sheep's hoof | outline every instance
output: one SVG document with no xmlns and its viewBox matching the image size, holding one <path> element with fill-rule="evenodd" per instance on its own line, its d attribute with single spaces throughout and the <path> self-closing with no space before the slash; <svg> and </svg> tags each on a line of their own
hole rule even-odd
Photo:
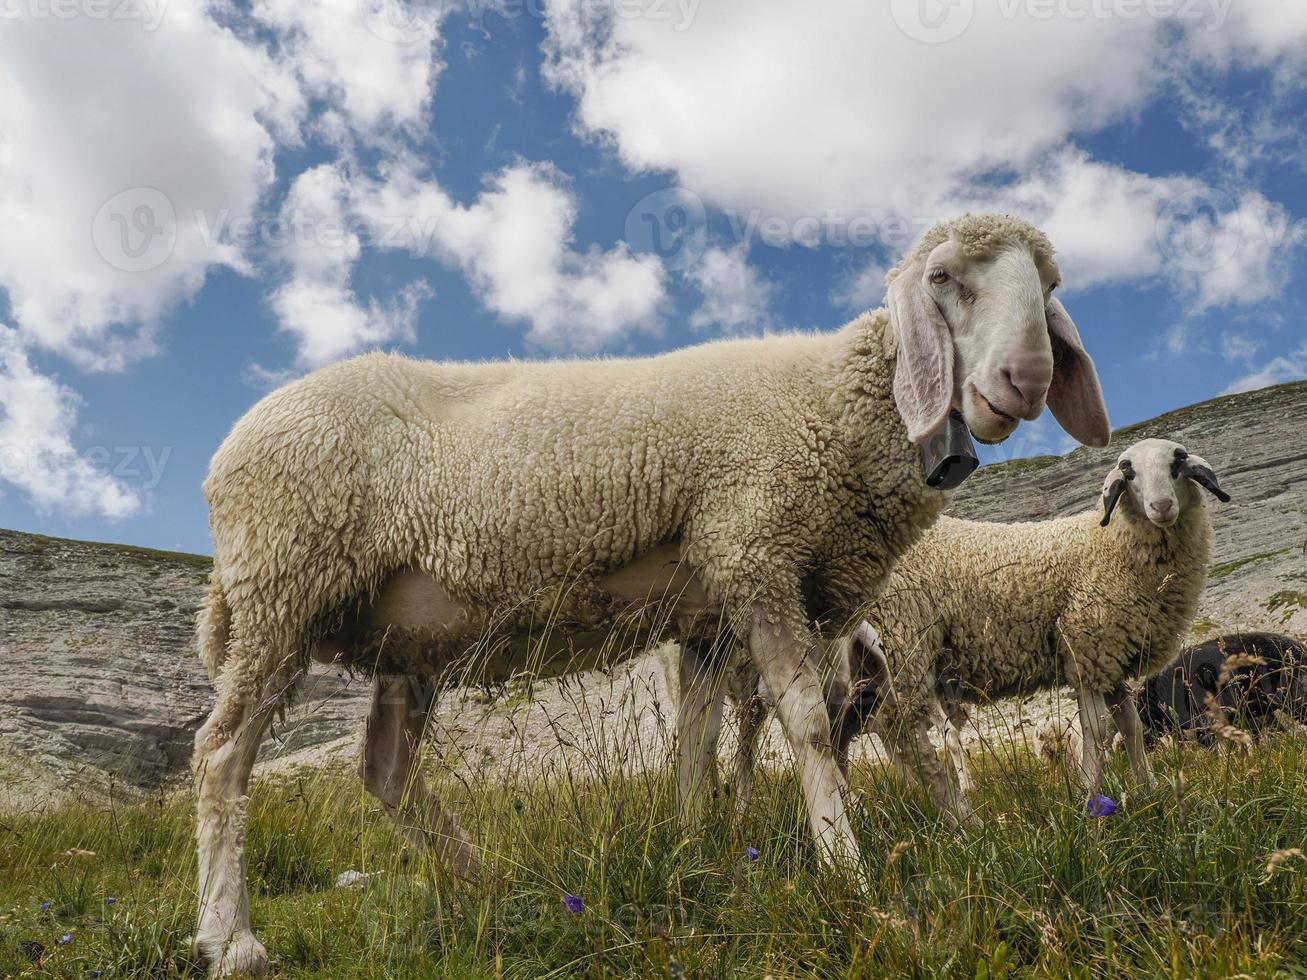
<svg viewBox="0 0 1307 980">
<path fill-rule="evenodd" d="M 268 954 L 266 948 L 249 930 L 234 934 L 224 942 L 198 940 L 196 946 L 210 962 L 210 977 L 260 976 L 266 973 L 268 968 Z"/>
</svg>

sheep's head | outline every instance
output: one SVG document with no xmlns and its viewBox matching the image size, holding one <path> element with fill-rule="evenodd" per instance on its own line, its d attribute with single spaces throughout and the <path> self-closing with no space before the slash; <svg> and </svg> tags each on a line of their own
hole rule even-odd
<svg viewBox="0 0 1307 980">
<path fill-rule="evenodd" d="M 1104 514 L 1101 524 L 1106 527 L 1122 500 L 1129 501 L 1122 509 L 1133 519 L 1145 519 L 1162 528 L 1173 526 L 1190 507 L 1201 506 L 1198 487 L 1203 487 L 1224 503 L 1231 499 L 1220 487 L 1214 472 L 1207 462 L 1173 441 L 1161 439 L 1147 439 L 1136 443 L 1122 453 L 1104 483 L 1102 499 Z"/>
<path fill-rule="evenodd" d="M 1110 439 L 1110 427 L 1095 368 L 1068 313 L 1053 293 L 1061 281 L 1048 239 L 1030 224 L 1010 216 L 968 215 L 929 231 L 888 278 L 887 306 L 900 345 L 894 385 L 896 403 L 913 442 L 920 443 L 943 423 L 951 408 L 960 411 L 976 439 L 986 443 L 1002 442 L 1023 419 L 1034 420 L 1047 404 L 1064 429 L 1086 445 L 1105 446 Z"/>
</svg>

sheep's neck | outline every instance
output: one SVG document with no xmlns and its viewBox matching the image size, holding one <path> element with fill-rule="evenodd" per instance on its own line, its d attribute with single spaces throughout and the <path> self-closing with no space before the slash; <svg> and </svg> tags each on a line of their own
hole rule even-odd
<svg viewBox="0 0 1307 980">
<path fill-rule="evenodd" d="M 909 548 L 947 505 L 949 494 L 927 488 L 919 453 L 908 437 L 893 396 L 893 381 L 896 359 L 886 310 L 879 310 L 860 317 L 839 332 L 839 363 L 832 397 L 838 426 L 852 471 L 863 491 L 856 503 L 860 517 L 872 522 L 888 555 L 896 556 Z"/>
<path fill-rule="evenodd" d="M 833 398 L 837 403 L 839 423 L 856 472 L 873 487 L 918 499 L 928 494 L 946 499 L 945 495 L 926 488 L 918 452 L 908 439 L 906 428 L 898 412 L 893 393 L 893 381 L 897 354 L 889 337 L 888 313 L 878 310 L 858 318 L 840 331 L 840 362 Z"/>
<path fill-rule="evenodd" d="M 1209 515 L 1202 501 L 1185 509 L 1176 524 L 1169 528 L 1158 528 L 1138 513 L 1130 513 L 1127 520 L 1110 524 L 1124 559 L 1136 575 L 1136 586 L 1150 602 L 1150 642 L 1138 651 L 1140 660 L 1136 667 L 1140 675 L 1149 675 L 1176 654 L 1185 633 L 1197 612 L 1210 552 L 1211 527 Z"/>
<path fill-rule="evenodd" d="M 1125 515 L 1125 520 L 1111 523 L 1118 545 L 1132 554 L 1142 554 L 1162 579 L 1169 574 L 1186 574 L 1207 565 L 1210 555 L 1211 521 L 1205 504 L 1200 500 L 1185 509 L 1175 524 L 1167 529 L 1159 527 L 1133 511 Z"/>
</svg>

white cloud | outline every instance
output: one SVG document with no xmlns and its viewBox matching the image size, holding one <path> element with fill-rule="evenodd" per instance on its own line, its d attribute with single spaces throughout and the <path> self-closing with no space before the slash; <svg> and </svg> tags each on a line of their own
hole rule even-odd
<svg viewBox="0 0 1307 980">
<path fill-rule="evenodd" d="M 548 348 L 592 351 L 626 336 L 632 330 L 654 330 L 665 295 L 665 275 L 661 263 L 649 256 L 632 256 L 624 243 L 607 250 L 576 251 L 571 245 L 572 228 L 576 218 L 576 202 L 552 167 L 519 163 L 497 173 L 472 205 L 459 205 L 434 181 L 422 179 L 409 167 L 396 167 L 385 182 L 358 186 L 355 204 L 379 246 L 405 248 L 417 254 L 432 255 L 461 269 L 484 304 L 503 318 L 528 322 L 530 339 Z"/>
<path fill-rule="evenodd" d="M 847 308 L 860 311 L 874 308 L 880 305 L 885 295 L 885 287 L 884 278 L 888 271 L 887 265 L 881 261 L 873 260 L 865 264 L 853 273 L 832 296 L 833 301 Z"/>
<path fill-rule="evenodd" d="M 1158 25 L 1144 20 L 1084 20 L 1068 30 L 1062 23 L 1025 17 L 1005 21 L 994 6 L 980 3 L 968 32 L 950 44 L 922 45 L 899 30 L 887 5 L 848 0 L 819 5 L 757 0 L 702 4 L 689 30 L 678 31 L 668 19 L 603 16 L 604 7 L 581 0 L 560 0 L 549 5 L 548 77 L 578 95 L 578 120 L 586 131 L 607 133 L 632 167 L 674 169 L 685 185 L 725 208 L 761 207 L 792 220 L 831 209 L 873 214 L 915 213 L 924 195 L 933 200 L 974 174 L 1000 166 L 1024 165 L 1074 132 L 1095 127 L 1130 109 L 1158 82 L 1152 58 Z"/>
<path fill-rule="evenodd" d="M 1211 214 L 1195 215 L 1188 239 L 1205 243 L 1210 262 L 1199 261 L 1185 271 L 1196 308 L 1237 304 L 1248 305 L 1267 299 L 1279 293 L 1288 279 L 1294 249 L 1303 243 L 1294 237 L 1292 220 L 1284 208 L 1255 192 L 1242 193 L 1236 205 Z"/>
<path fill-rule="evenodd" d="M 1244 334 L 1227 331 L 1222 333 L 1221 340 L 1221 349 L 1222 357 L 1228 362 L 1251 362 L 1261 346 L 1261 342 Z"/>
<path fill-rule="evenodd" d="M 631 168 L 673 170 L 682 184 L 721 209 L 736 212 L 760 209 L 796 227 L 805 219 L 843 226 L 860 217 L 880 222 L 899 215 L 918 229 L 963 209 L 1017 208 L 1044 225 L 1066 260 L 1067 287 L 1161 276 L 1195 308 L 1262 300 L 1283 285 L 1283 256 L 1262 237 L 1245 234 L 1235 255 L 1215 265 L 1200 256 L 1173 256 L 1178 233 L 1213 227 L 1221 241 L 1256 219 L 1272 238 L 1284 228 L 1285 213 L 1250 189 L 1227 196 L 1188 176 L 1150 176 L 1097 160 L 1072 147 L 1076 137 L 1141 111 L 1194 65 L 1289 64 L 1307 32 L 1298 0 L 1263 0 L 1256 15 L 1202 6 L 1203 17 L 1191 17 L 1193 5 L 1170 4 L 1173 17 L 1145 16 L 1154 6 L 1065 2 L 953 5 L 972 14 L 960 35 L 945 43 L 923 43 L 900 28 L 893 11 L 915 6 L 846 0 L 817 5 L 774 0 L 729 0 L 700 6 L 688 30 L 665 18 L 617 16 L 588 0 L 554 0 L 549 4 L 546 77 L 577 96 L 577 126 L 610 142 Z M 1210 223 L 1202 214 L 1173 217 L 1200 197 L 1217 205 Z M 1172 220 L 1159 236 L 1158 209 Z M 871 285 L 864 281 L 851 296 L 867 296 Z M 1119 14 L 1102 18 L 1090 12 L 1104 7 Z M 889 253 L 902 245 L 882 237 Z"/>
<path fill-rule="evenodd" d="M 738 246 L 729 250 L 716 247 L 710 248 L 685 272 L 703 297 L 700 307 L 692 314 L 690 324 L 696 330 L 714 329 L 726 332 L 759 332 L 772 323 L 770 308 L 775 292 L 775 286 L 762 278 L 747 262 L 747 246 Z"/>
<path fill-rule="evenodd" d="M 352 229 L 347 207 L 348 184 L 338 167 L 327 163 L 298 175 L 284 202 L 281 215 L 287 238 L 281 254 L 291 267 L 291 279 L 275 291 L 271 300 L 282 330 L 291 334 L 297 342 L 297 362 L 301 368 L 314 368 L 369 347 L 395 341 L 414 342 L 418 308 L 431 292 L 423 283 L 411 284 L 390 304 L 374 302 L 365 307 L 355 297 L 349 280 L 362 248 L 358 234 Z"/>
<path fill-rule="evenodd" d="M 1239 198 L 1214 190 L 1197 180 L 1181 176 L 1155 177 L 1096 161 L 1080 150 L 1068 149 L 1051 154 L 1015 182 L 974 188 L 953 197 L 952 210 L 995 208 L 1020 212 L 1042 227 L 1055 244 L 1067 286 L 1073 290 L 1107 282 L 1159 278 L 1170 283 L 1194 312 L 1214 306 L 1257 303 L 1276 293 L 1287 279 L 1291 256 L 1290 219 L 1283 208 L 1254 191 L 1245 191 Z"/>
<path fill-rule="evenodd" d="M 277 31 L 282 60 L 295 71 L 309 94 L 338 108 L 353 129 L 366 137 L 396 126 L 413 126 L 423 121 L 441 64 L 435 57 L 444 5 L 398 0 L 316 0 L 310 4 L 292 0 L 257 0 L 252 11 L 257 19 Z"/>
<path fill-rule="evenodd" d="M 1228 386 L 1221 394 L 1233 394 L 1262 388 L 1288 382 L 1307 379 L 1307 343 L 1293 352 L 1273 358 L 1261 367 L 1241 377 Z"/>
<path fill-rule="evenodd" d="M 152 330 L 165 312 L 196 294 L 210 269 L 220 266 L 245 268 L 245 258 L 234 244 L 209 238 L 194 211 L 238 217 L 251 214 L 273 179 L 273 153 L 278 139 L 292 139 L 303 104 L 297 86 L 261 48 L 216 23 L 199 0 L 170 0 L 152 31 L 146 21 L 120 18 L 8 16 L 0 22 L 0 207 L 0 287 L 8 293 L 12 317 L 24 340 L 67 355 L 83 368 L 116 368 L 153 349 Z"/>
<path fill-rule="evenodd" d="M 76 515 L 92 514 L 109 518 L 123 518 L 138 511 L 141 499 L 120 481 L 77 453 L 71 441 L 81 400 L 73 391 L 34 370 L 15 330 L 0 323 L 0 482 L 20 489 L 38 511 L 46 512 L 56 509 Z"/>
<path fill-rule="evenodd" d="M 1217 30 L 1192 30 L 1187 36 L 1188 51 L 1195 59 L 1224 68 L 1237 63 L 1245 68 L 1249 63 L 1264 64 L 1284 73 L 1296 74 L 1302 71 L 1301 59 L 1307 52 L 1307 6 L 1297 0 L 1223 0 L 1228 8 Z"/>
</svg>

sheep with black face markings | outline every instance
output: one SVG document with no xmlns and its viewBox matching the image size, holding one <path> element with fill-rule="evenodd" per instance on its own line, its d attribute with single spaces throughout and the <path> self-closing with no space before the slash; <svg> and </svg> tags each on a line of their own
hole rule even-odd
<svg viewBox="0 0 1307 980">
<path fill-rule="evenodd" d="M 967 813 L 955 780 L 944 770 L 926 735 L 937 701 L 975 703 L 1069 684 L 1077 690 L 1083 743 L 1081 774 L 1091 797 L 1100 790 L 1108 710 L 1123 738 L 1133 777 L 1144 785 L 1152 782 L 1140 718 L 1126 681 L 1155 673 L 1176 655 L 1197 611 L 1210 555 L 1211 524 L 1200 487 L 1228 502 L 1209 464 L 1173 441 L 1147 438 L 1125 450 L 1105 480 L 1098 508 L 1070 517 L 1034 523 L 994 524 L 942 518 L 900 562 L 869 617 L 882 635 L 892 679 L 869 726 L 912 762 L 937 804 L 961 818 Z M 878 677 L 883 667 L 873 662 L 857 673 Z"/>
<path fill-rule="evenodd" d="M 943 517 L 901 558 L 882 595 L 869 606 L 849 667 L 858 696 L 835 729 L 836 758 L 846 758 L 849 742 L 866 728 L 878 734 L 895 766 L 924 785 L 941 811 L 958 822 L 970 816 L 964 797 L 970 785 L 957 731 L 966 718 L 965 705 L 1067 685 L 1078 689 L 1082 755 L 1079 771 L 1091 796 L 1098 792 L 1106 747 L 1104 717 L 1108 709 L 1122 734 L 1134 778 L 1143 784 L 1152 781 L 1140 718 L 1126 679 L 1151 676 L 1173 659 L 1194 617 L 1207 573 L 1212 527 L 1199 487 L 1228 502 L 1209 464 L 1173 441 L 1148 438 L 1127 449 L 1107 476 L 1097 508 L 1070 517 L 1040 522 L 1008 524 L 975 522 Z M 736 801 L 747 800 L 753 746 L 763 715 L 742 705 L 736 776 Z M 941 760 L 927 737 L 932 725 L 943 735 L 948 764 Z M 756 675 L 735 681 L 732 690 L 756 690 Z"/>
<path fill-rule="evenodd" d="M 999 441 L 1048 405 L 1072 436 L 1102 445 L 1110 432 L 1094 368 L 1066 311 L 1051 294 L 1060 276 L 1046 237 L 1024 221 L 1006 216 L 968 216 L 932 229 L 889 277 L 888 308 L 862 316 L 835 333 L 717 342 L 648 359 L 445 365 L 374 353 L 325 368 L 269 395 L 240 420 L 215 456 L 206 483 L 216 564 L 198 632 L 205 661 L 217 678 L 218 702 L 196 739 L 200 918 L 196 940 L 217 973 L 263 970 L 267 953 L 250 930 L 244 878 L 245 794 L 258 743 L 312 655 L 367 667 L 379 675 L 362 758 L 364 781 L 413 836 L 432 845 L 458 869 L 472 865 L 472 850 L 457 824 L 421 782 L 416 751 L 435 686 L 391 683 L 389 675 L 418 671 L 451 684 L 506 676 L 516 670 L 568 671 L 616 657 L 613 635 L 633 650 L 666 625 L 683 635 L 686 727 L 692 737 L 710 686 L 699 682 L 718 623 L 744 644 L 777 700 L 822 858 L 853 869 L 860 863 L 830 742 L 827 701 L 841 701 L 843 677 L 821 678 L 811 625 L 816 618 L 840 624 L 881 587 L 895 560 L 939 514 L 947 495 L 926 488 L 916 446 L 956 408 L 979 439 Z M 704 772 L 693 759 L 683 766 L 682 799 L 695 801 Z"/>
</svg>

